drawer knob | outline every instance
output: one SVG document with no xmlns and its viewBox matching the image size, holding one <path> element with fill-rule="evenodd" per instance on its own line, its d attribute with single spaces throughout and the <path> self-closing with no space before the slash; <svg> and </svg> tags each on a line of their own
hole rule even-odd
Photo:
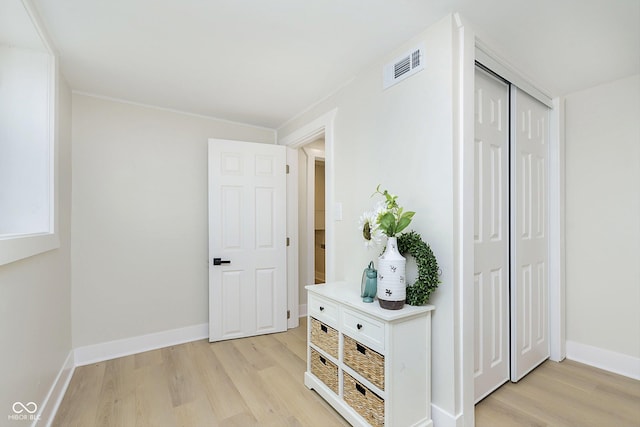
<svg viewBox="0 0 640 427">
<path fill-rule="evenodd" d="M 358 330 L 361 330 L 363 326 L 363 325 L 359 323 L 356 325 Z"/>
<path fill-rule="evenodd" d="M 320 311 L 324 311 L 325 308 L 322 306 L 319 307 Z"/>
</svg>

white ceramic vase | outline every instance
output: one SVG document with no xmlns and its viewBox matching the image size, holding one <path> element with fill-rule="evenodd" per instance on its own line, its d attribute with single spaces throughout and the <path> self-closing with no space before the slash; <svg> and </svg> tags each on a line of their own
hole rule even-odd
<svg viewBox="0 0 640 427">
<path fill-rule="evenodd" d="M 398 250 L 396 237 L 389 237 L 387 243 L 385 251 L 378 259 L 378 268 L 377 297 L 382 308 L 387 309 L 394 310 L 403 308 L 406 298 L 406 259 L 402 256 Z"/>
</svg>

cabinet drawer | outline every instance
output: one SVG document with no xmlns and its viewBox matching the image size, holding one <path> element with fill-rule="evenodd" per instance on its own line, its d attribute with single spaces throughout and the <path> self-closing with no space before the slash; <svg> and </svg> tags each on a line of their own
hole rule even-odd
<svg viewBox="0 0 640 427">
<path fill-rule="evenodd" d="M 310 294 L 308 300 L 309 305 L 308 310 L 309 314 L 315 318 L 325 323 L 337 326 L 338 320 L 338 307 L 335 303 L 312 294 Z"/>
<path fill-rule="evenodd" d="M 384 343 L 385 335 L 385 325 L 380 321 L 365 315 L 361 313 L 345 309 L 343 313 L 343 332 L 349 335 L 358 341 L 364 343 L 368 346 L 374 348 L 376 351 L 383 352 L 385 347 Z"/>
<path fill-rule="evenodd" d="M 351 376 L 345 372 L 343 391 L 345 402 L 371 424 L 371 426 L 378 427 L 384 426 L 384 415 L 385 411 L 384 404 L 384 400 Z"/>
<path fill-rule="evenodd" d="M 337 330 L 312 317 L 311 318 L 311 342 L 324 351 L 338 360 L 338 334 Z"/>
<path fill-rule="evenodd" d="M 334 363 L 322 356 L 315 350 L 311 348 L 311 373 L 314 375 L 330 388 L 334 393 L 338 394 L 338 367 Z"/>
<path fill-rule="evenodd" d="M 385 367 L 385 360 L 384 356 L 372 350 L 368 347 L 346 335 L 344 336 L 343 357 L 344 363 L 360 375 L 368 380 L 380 389 L 384 391 Z"/>
</svg>

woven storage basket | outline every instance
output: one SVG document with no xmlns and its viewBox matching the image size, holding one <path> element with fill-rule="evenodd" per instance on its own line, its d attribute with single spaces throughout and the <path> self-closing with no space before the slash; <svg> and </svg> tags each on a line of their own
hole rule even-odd
<svg viewBox="0 0 640 427">
<path fill-rule="evenodd" d="M 313 318 L 311 318 L 311 342 L 323 350 L 328 354 L 338 359 L 338 331 Z"/>
<path fill-rule="evenodd" d="M 351 337 L 344 335 L 344 350 L 343 348 L 344 363 L 360 374 L 382 390 L 384 390 L 384 356 L 359 343 Z"/>
<path fill-rule="evenodd" d="M 344 400 L 370 424 L 375 427 L 379 427 L 384 426 L 384 400 L 345 372 L 344 375 Z"/>
<path fill-rule="evenodd" d="M 338 368 L 334 363 L 322 356 L 315 350 L 311 348 L 311 373 L 314 375 L 330 388 L 334 393 L 338 394 Z"/>
</svg>

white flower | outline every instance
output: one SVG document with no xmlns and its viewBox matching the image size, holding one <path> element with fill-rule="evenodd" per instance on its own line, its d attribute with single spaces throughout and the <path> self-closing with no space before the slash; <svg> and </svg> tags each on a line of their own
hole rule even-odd
<svg viewBox="0 0 640 427">
<path fill-rule="evenodd" d="M 410 224 L 415 212 L 411 211 L 404 211 L 402 207 L 398 205 L 396 195 L 390 193 L 386 190 L 381 191 L 379 184 L 372 196 L 377 195 L 383 196 L 385 200 L 377 202 L 373 210 L 365 212 L 360 216 L 358 228 L 365 242 L 365 246 L 369 248 L 382 243 L 383 235 L 389 237 L 394 237 L 405 229 Z"/>
<path fill-rule="evenodd" d="M 379 227 L 377 222 L 378 212 L 376 211 L 371 211 L 369 212 L 364 212 L 360 217 L 358 227 L 362 234 L 362 236 L 365 242 L 365 247 L 370 248 L 376 245 L 380 245 L 382 241 L 382 232 Z"/>
<path fill-rule="evenodd" d="M 376 224 L 379 217 L 381 215 L 387 212 L 387 207 L 385 202 L 383 201 L 378 201 L 375 206 L 374 209 L 373 213 L 375 216 L 375 220 Z"/>
</svg>

